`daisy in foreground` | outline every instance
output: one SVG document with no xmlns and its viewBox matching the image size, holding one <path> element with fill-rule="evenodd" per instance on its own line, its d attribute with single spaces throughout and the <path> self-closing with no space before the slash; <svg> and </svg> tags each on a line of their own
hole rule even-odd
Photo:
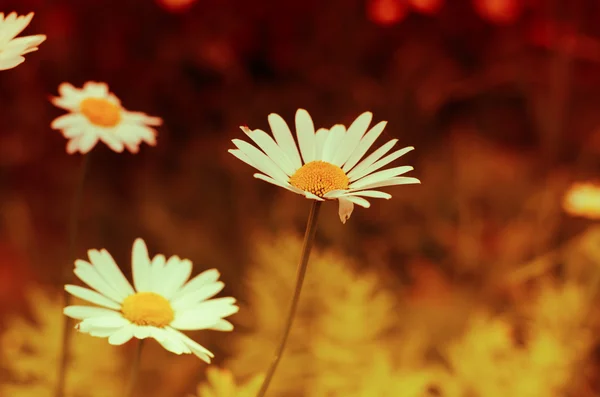
<svg viewBox="0 0 600 397">
<path fill-rule="evenodd" d="M 46 35 L 35 35 L 16 38 L 16 36 L 24 30 L 30 23 L 34 15 L 33 11 L 25 16 L 17 16 L 17 13 L 13 12 L 5 17 L 4 13 L 0 13 L 0 70 L 5 70 L 13 68 L 26 61 L 23 55 L 38 50 L 38 46 L 46 39 Z"/>
<path fill-rule="evenodd" d="M 391 199 L 390 194 L 374 189 L 386 186 L 421 183 L 417 178 L 400 176 L 414 169 L 410 166 L 403 166 L 377 171 L 413 149 L 413 147 L 405 147 L 385 156 L 399 140 L 393 139 L 363 158 L 385 127 L 386 121 L 380 122 L 367 131 L 372 119 L 372 113 L 366 112 L 360 115 L 347 129 L 342 125 L 334 125 L 330 130 L 322 128 L 315 131 L 313 121 L 306 110 L 300 108 L 295 115 L 297 141 L 297 145 L 286 122 L 278 114 L 269 114 L 268 120 L 275 139 L 262 130 L 251 130 L 247 127 L 240 127 L 254 142 L 259 148 L 237 138 L 232 141 L 238 149 L 228 150 L 239 159 L 262 172 L 253 175 L 258 178 L 314 200 L 337 199 L 339 203 L 339 215 L 342 223 L 347 222 L 353 210 L 354 204 L 367 208 L 371 205 L 364 197 Z"/>
<path fill-rule="evenodd" d="M 176 354 L 192 353 L 208 363 L 214 355 L 208 350 L 179 331 L 208 329 L 222 331 L 232 331 L 233 325 L 224 318 L 233 314 L 239 310 L 233 297 L 211 298 L 223 289 L 225 283 L 218 281 L 219 273 L 216 269 L 204 271 L 188 282 L 192 269 L 192 262 L 174 255 L 167 260 L 164 255 L 157 255 L 151 260 L 143 239 L 138 239 L 133 243 L 132 258 L 133 287 L 127 280 L 111 256 L 105 249 L 88 251 L 90 262 L 76 260 L 74 273 L 92 289 L 67 284 L 64 289 L 72 295 L 100 306 L 67 306 L 63 314 L 82 321 L 75 327 L 80 331 L 97 337 L 107 338 L 111 345 L 121 345 L 133 338 L 144 339 L 149 337 L 155 339 L 166 349 Z"/>
<path fill-rule="evenodd" d="M 86 82 L 81 90 L 68 83 L 62 83 L 58 89 L 60 96 L 50 99 L 54 105 L 70 112 L 55 119 L 51 124 L 51 128 L 62 131 L 64 137 L 69 139 L 66 150 L 70 154 L 77 152 L 84 154 L 90 151 L 100 139 L 115 152 L 121 152 L 126 148 L 132 153 L 137 153 L 141 142 L 143 141 L 152 146 L 156 145 L 156 130 L 150 127 L 159 126 L 163 123 L 161 118 L 149 116 L 141 112 L 132 112 L 125 109 L 115 95 L 109 91 L 107 84 L 95 82 Z"/>
</svg>

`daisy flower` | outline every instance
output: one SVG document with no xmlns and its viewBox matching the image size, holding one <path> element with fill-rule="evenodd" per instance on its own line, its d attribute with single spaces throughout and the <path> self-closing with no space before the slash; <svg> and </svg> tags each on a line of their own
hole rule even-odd
<svg viewBox="0 0 600 397">
<path fill-rule="evenodd" d="M 223 289 L 225 283 L 218 281 L 219 273 L 216 269 L 204 271 L 188 282 L 192 269 L 192 262 L 174 255 L 167 260 L 163 254 L 150 259 L 144 240 L 138 238 L 133 244 L 132 259 L 133 287 L 127 280 L 111 256 L 105 249 L 88 251 L 90 261 L 76 260 L 74 273 L 92 289 L 73 285 L 66 285 L 65 290 L 72 295 L 99 306 L 67 306 L 63 312 L 69 317 L 80 320 L 76 327 L 79 331 L 96 337 L 107 338 L 111 345 L 122 345 L 134 337 L 139 339 L 154 338 L 166 349 L 176 354 L 192 353 L 208 363 L 214 354 L 184 334 L 179 330 L 196 330 L 209 329 L 221 331 L 232 331 L 233 325 L 224 318 L 239 311 L 232 297 L 211 298 Z"/>
<path fill-rule="evenodd" d="M 16 38 L 16 36 L 24 30 L 30 23 L 34 15 L 33 11 L 25 16 L 17 16 L 17 12 L 13 12 L 5 17 L 4 13 L 0 13 L 0 70 L 5 70 L 13 68 L 26 61 L 23 55 L 37 50 L 39 45 L 46 39 L 46 35 L 35 35 Z"/>
<path fill-rule="evenodd" d="M 246 126 L 240 127 L 257 146 L 239 139 L 232 140 L 237 149 L 228 150 L 239 159 L 260 171 L 255 177 L 315 200 L 337 199 L 339 203 L 339 215 L 343 224 L 350 217 L 355 204 L 367 208 L 371 205 L 365 198 L 391 198 L 390 194 L 373 189 L 395 185 L 421 183 L 417 178 L 399 176 L 414 169 L 410 166 L 402 166 L 378 171 L 389 163 L 415 148 L 405 147 L 385 156 L 399 140 L 393 139 L 365 157 L 367 152 L 382 132 L 386 125 L 385 121 L 380 122 L 367 131 L 372 119 L 372 112 L 364 112 L 347 129 L 342 125 L 334 125 L 330 130 L 322 128 L 315 131 L 313 121 L 306 110 L 298 109 L 295 120 L 298 145 L 285 121 L 278 114 L 269 114 L 268 119 L 274 139 L 261 129 L 251 130 Z"/>
<path fill-rule="evenodd" d="M 109 91 L 107 84 L 95 82 L 86 82 L 81 90 L 68 83 L 62 83 L 58 90 L 61 96 L 50 99 L 53 104 L 70 112 L 55 119 L 51 124 L 51 128 L 61 130 L 65 138 L 69 139 L 66 150 L 70 154 L 77 152 L 84 154 L 90 151 L 100 139 L 115 152 L 121 152 L 126 148 L 132 153 L 137 153 L 142 140 L 153 147 L 156 143 L 156 130 L 151 126 L 161 126 L 162 120 L 157 117 L 151 117 L 141 112 L 132 112 L 125 109 L 115 95 Z"/>
</svg>

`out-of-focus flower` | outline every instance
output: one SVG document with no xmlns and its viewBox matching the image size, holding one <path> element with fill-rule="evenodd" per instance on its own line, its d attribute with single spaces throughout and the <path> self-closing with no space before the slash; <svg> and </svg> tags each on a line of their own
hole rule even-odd
<svg viewBox="0 0 600 397">
<path fill-rule="evenodd" d="M 369 19 L 378 25 L 387 26 L 394 25 L 404 19 L 408 12 L 408 7 L 404 0 L 367 0 L 367 14 Z"/>
<path fill-rule="evenodd" d="M 306 110 L 299 109 L 295 117 L 298 146 L 285 120 L 276 114 L 270 114 L 268 118 L 275 140 L 261 129 L 251 130 L 247 127 L 240 127 L 254 142 L 258 148 L 243 140 L 233 139 L 237 149 L 228 150 L 239 159 L 262 172 L 253 176 L 311 199 L 320 200 L 330 199 L 339 201 L 339 215 L 343 224 L 350 217 L 355 204 L 368 208 L 371 204 L 363 197 L 381 198 L 390 199 L 391 195 L 374 189 L 386 186 L 421 183 L 417 178 L 399 176 L 414 169 L 410 166 L 404 166 L 377 171 L 413 149 L 407 146 L 384 157 L 399 140 L 395 139 L 388 142 L 363 159 L 365 155 L 382 132 L 386 125 L 384 120 L 367 131 L 372 119 L 372 113 L 366 112 L 359 116 L 346 131 L 346 126 L 338 124 L 329 129 L 321 128 L 316 131 L 312 119 Z"/>
<path fill-rule="evenodd" d="M 243 384 L 237 384 L 231 371 L 214 367 L 209 367 L 206 372 L 207 381 L 199 385 L 197 389 L 197 397 L 254 397 L 258 392 L 263 380 L 263 375 L 256 375 Z"/>
<path fill-rule="evenodd" d="M 13 68 L 26 61 L 23 55 L 38 50 L 38 46 L 46 39 L 46 35 L 35 35 L 16 38 L 16 36 L 24 30 L 29 25 L 34 15 L 33 11 L 25 16 L 17 16 L 17 12 L 12 12 L 5 17 L 4 13 L 0 13 L 0 70 L 5 70 Z"/>
<path fill-rule="evenodd" d="M 54 396 L 57 373 L 54 369 L 60 358 L 61 350 L 62 317 L 60 313 L 61 307 L 60 300 L 51 296 L 40 289 L 28 289 L 27 298 L 35 324 L 19 316 L 8 318 L 0 338 L 0 364 L 10 381 L 4 379 L 0 387 L 0 395 L 14 397 L 50 397 Z M 123 386 L 121 374 L 126 364 L 116 348 L 109 347 L 98 339 L 83 334 L 80 338 L 74 338 L 71 343 L 69 366 L 69 375 L 66 380 L 66 397 L 86 396 L 91 397 L 113 397 L 122 393 Z"/>
<path fill-rule="evenodd" d="M 176 13 L 179 12 L 184 12 L 191 8 L 193 4 L 195 4 L 197 0 L 156 0 L 157 4 L 161 7 L 167 11 Z"/>
<path fill-rule="evenodd" d="M 434 14 L 440 10 L 444 4 L 444 0 L 410 0 L 410 4 L 412 8 L 418 12 L 425 14 Z"/>
<path fill-rule="evenodd" d="M 68 83 L 62 83 L 58 89 L 60 96 L 51 99 L 53 104 L 70 112 L 55 119 L 51 124 L 51 128 L 61 130 L 65 138 L 69 139 L 66 151 L 70 154 L 77 152 L 84 154 L 90 151 L 100 139 L 115 152 L 121 152 L 126 148 L 132 153 L 137 153 L 142 140 L 153 147 L 156 143 L 156 130 L 152 127 L 162 125 L 161 118 L 149 116 L 141 112 L 132 112 L 125 109 L 115 95 L 109 91 L 107 84 L 94 82 L 86 82 L 81 90 Z"/>
<path fill-rule="evenodd" d="M 563 199 L 563 207 L 566 212 L 571 215 L 583 217 L 596 220 L 600 218 L 600 184 L 597 184 L 589 182 L 579 182 L 573 184 L 568 190 Z"/>
<path fill-rule="evenodd" d="M 518 0 L 474 0 L 474 6 L 477 11 L 484 19 L 497 24 L 509 24 L 514 22 L 521 14 L 523 2 Z"/>
<path fill-rule="evenodd" d="M 135 289 L 129 283 L 109 253 L 105 249 L 88 251 L 90 262 L 79 260 L 75 262 L 75 274 L 93 289 L 70 285 L 65 285 L 65 290 L 75 296 L 100 306 L 69 306 L 64 309 L 65 315 L 82 321 L 76 326 L 79 331 L 98 337 L 108 337 L 108 342 L 113 345 L 121 345 L 133 338 L 144 339 L 150 337 L 155 339 L 167 350 L 177 354 L 192 353 L 208 363 L 214 354 L 179 331 L 209 329 L 231 332 L 233 325 L 223 318 L 238 312 L 234 297 L 210 299 L 224 288 L 224 282 L 218 281 L 219 272 L 215 269 L 205 271 L 188 282 L 192 269 L 192 262 L 174 255 L 167 260 L 164 255 L 156 255 L 151 261 L 144 240 L 138 239 L 133 243 L 132 258 L 132 270 Z"/>
</svg>

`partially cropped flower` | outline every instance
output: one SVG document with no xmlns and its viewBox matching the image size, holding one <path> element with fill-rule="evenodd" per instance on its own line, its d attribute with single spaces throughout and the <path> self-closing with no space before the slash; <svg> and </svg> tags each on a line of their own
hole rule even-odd
<svg viewBox="0 0 600 397">
<path fill-rule="evenodd" d="M 392 195 L 374 189 L 395 185 L 421 183 L 417 178 L 399 176 L 414 169 L 410 166 L 403 166 L 377 171 L 415 148 L 405 147 L 385 156 L 399 140 L 393 139 L 370 154 L 364 157 L 387 124 L 384 120 L 367 131 L 372 119 L 372 113 L 366 112 L 359 116 L 347 129 L 342 125 L 334 125 L 330 130 L 322 128 L 315 131 L 313 121 L 306 110 L 300 108 L 296 114 L 296 132 L 298 140 L 298 146 L 286 122 L 278 114 L 269 114 L 268 120 L 275 139 L 262 130 L 251 130 L 247 127 L 240 127 L 253 140 L 256 146 L 239 139 L 232 140 L 237 148 L 229 150 L 236 157 L 262 172 L 253 175 L 258 178 L 314 200 L 337 199 L 339 203 L 339 215 L 343 224 L 350 217 L 355 204 L 367 208 L 371 205 L 364 197 L 389 199 Z"/>
<path fill-rule="evenodd" d="M 51 128 L 61 130 L 64 137 L 68 139 L 67 150 L 69 154 L 77 152 L 84 154 L 90 151 L 100 139 L 115 152 L 121 152 L 126 148 L 132 153 L 137 153 L 142 141 L 152 146 L 156 145 L 156 130 L 150 127 L 162 125 L 162 119 L 157 117 L 151 117 L 141 112 L 132 112 L 125 109 L 115 95 L 109 91 L 107 84 L 95 82 L 86 82 L 81 90 L 68 83 L 62 83 L 58 90 L 61 96 L 50 99 L 54 105 L 70 112 L 55 119 L 51 124 Z"/>
<path fill-rule="evenodd" d="M 37 50 L 39 45 L 46 39 L 45 35 L 39 35 L 25 36 L 17 38 L 16 36 L 22 32 L 30 23 L 34 15 L 33 11 L 25 16 L 17 16 L 17 13 L 13 12 L 4 17 L 4 13 L 0 13 L 0 70 L 5 70 L 13 68 L 26 61 L 23 55 Z"/>
<path fill-rule="evenodd" d="M 65 290 L 75 296 L 100 306 L 69 306 L 64 309 L 65 315 L 82 321 L 76 326 L 79 331 L 93 336 L 107 338 L 111 345 L 121 345 L 133 338 L 144 339 L 150 337 L 155 339 L 166 349 L 176 354 L 192 353 L 208 363 L 214 354 L 179 331 L 209 329 L 221 331 L 232 331 L 233 325 L 224 318 L 238 312 L 234 297 L 211 298 L 223 289 L 225 283 L 218 281 L 219 273 L 216 269 L 206 270 L 188 282 L 192 269 L 192 262 L 174 255 L 167 260 L 164 255 L 156 255 L 151 261 L 144 240 L 138 239 L 133 243 L 132 258 L 133 287 L 127 280 L 111 256 L 105 249 L 88 251 L 90 262 L 79 260 L 75 262 L 75 274 L 92 289 L 66 284 Z"/>
<path fill-rule="evenodd" d="M 596 184 L 589 182 L 585 183 L 579 182 L 572 185 L 564 196 L 563 207 L 566 212 L 571 215 L 583 217 L 590 219 L 600 219 L 600 184 Z"/>
<path fill-rule="evenodd" d="M 237 383 L 231 371 L 214 367 L 209 367 L 206 373 L 207 381 L 197 386 L 197 397 L 254 397 L 258 393 L 264 377 L 260 374 L 254 376 L 241 385 Z"/>
</svg>

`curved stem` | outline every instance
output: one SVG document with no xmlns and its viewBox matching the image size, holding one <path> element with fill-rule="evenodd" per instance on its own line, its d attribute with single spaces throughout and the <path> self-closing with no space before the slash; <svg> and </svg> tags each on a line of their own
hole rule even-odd
<svg viewBox="0 0 600 397">
<path fill-rule="evenodd" d="M 133 397 L 134 395 L 135 387 L 137 380 L 139 376 L 141 364 L 141 358 L 144 341 L 143 339 L 140 339 L 138 343 L 134 357 L 129 383 L 126 396 L 129 397 Z"/>
<path fill-rule="evenodd" d="M 314 201 L 310 211 L 307 223 L 301 255 L 300 262 L 297 269 L 297 274 L 296 283 L 288 314 L 284 327 L 283 333 L 271 364 L 259 391 L 256 397 L 264 397 L 276 370 L 286 345 L 297 309 L 310 254 L 314 240 L 321 201 Z"/>
<path fill-rule="evenodd" d="M 83 156 L 76 188 L 71 208 L 69 219 L 69 232 L 68 261 L 74 260 L 76 241 L 78 233 L 79 215 L 82 202 L 84 182 L 88 167 L 90 154 L 89 153 Z M 71 332 L 70 321 L 69 317 L 64 316 L 60 360 L 58 368 L 58 378 L 55 393 L 55 397 L 63 397 L 65 388 L 69 351 L 69 340 Z M 68 292 L 63 291 L 63 299 L 65 307 L 70 305 L 72 297 Z M 72 269 L 69 268 L 63 278 L 67 282 L 71 279 Z"/>
</svg>

